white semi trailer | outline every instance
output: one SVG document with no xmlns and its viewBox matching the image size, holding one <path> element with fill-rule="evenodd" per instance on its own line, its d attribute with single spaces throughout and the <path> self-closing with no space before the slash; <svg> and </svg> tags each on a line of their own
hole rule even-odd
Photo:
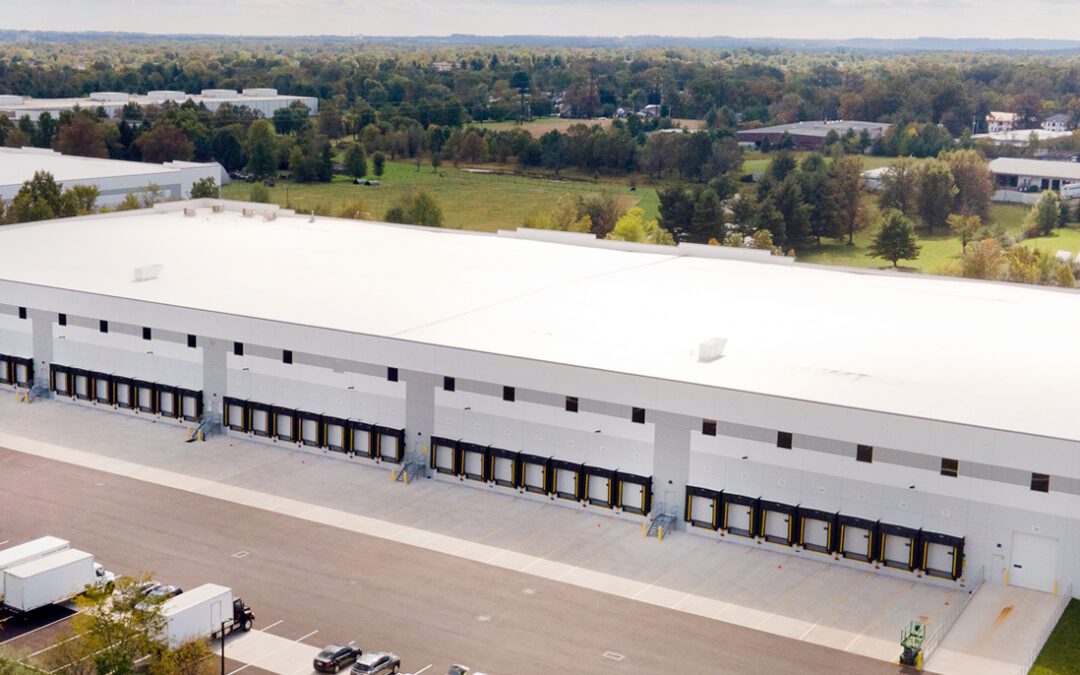
<svg viewBox="0 0 1080 675">
<path fill-rule="evenodd" d="M 93 554 L 71 548 L 3 570 L 5 594 L 3 600 L 4 607 L 15 612 L 27 612 L 48 605 L 64 602 L 84 592 L 88 586 L 105 586 L 113 580 L 113 575 L 94 562 Z"/>
<path fill-rule="evenodd" d="M 165 619 L 166 638 L 170 649 L 190 641 L 201 638 L 216 637 L 238 630 L 248 631 L 252 627 L 254 616 L 250 608 L 239 598 L 234 598 L 230 588 L 214 584 L 205 584 L 167 600 L 162 606 L 162 614 Z"/>
<path fill-rule="evenodd" d="M 0 551 L 0 602 L 2 602 L 5 592 L 3 570 L 42 558 L 48 555 L 70 548 L 70 543 L 66 540 L 51 536 L 47 536 L 17 545 Z"/>
</svg>

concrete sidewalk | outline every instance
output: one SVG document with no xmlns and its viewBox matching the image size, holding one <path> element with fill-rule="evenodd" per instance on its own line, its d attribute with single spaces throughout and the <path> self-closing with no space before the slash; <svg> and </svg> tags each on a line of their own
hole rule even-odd
<svg viewBox="0 0 1080 675">
<path fill-rule="evenodd" d="M 912 619 L 935 616 L 949 603 L 955 589 L 873 572 L 872 567 L 833 564 L 813 554 L 794 555 L 779 547 L 744 545 L 681 533 L 658 540 L 642 538 L 641 524 L 614 516 L 604 509 L 562 506 L 499 489 L 464 489 L 451 482 L 428 480 L 393 483 L 390 472 L 282 444 L 276 447 L 232 437 L 214 437 L 205 442 L 185 443 L 186 430 L 174 425 L 61 400 L 16 404 L 13 394 L 0 396 L 0 446 L 338 527 L 817 644 L 893 662 L 898 659 L 900 630 Z M 1014 650 L 1027 655 L 1030 645 L 1014 639 Z M 939 651 L 949 648 L 951 634 Z"/>
</svg>

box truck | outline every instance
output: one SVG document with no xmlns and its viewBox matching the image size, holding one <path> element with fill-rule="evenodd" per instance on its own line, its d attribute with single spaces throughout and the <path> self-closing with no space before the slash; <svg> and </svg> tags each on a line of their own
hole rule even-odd
<svg viewBox="0 0 1080 675">
<path fill-rule="evenodd" d="M 64 602 L 84 592 L 88 586 L 107 587 L 114 579 L 113 575 L 94 562 L 93 554 L 70 548 L 32 561 L 23 563 L 3 570 L 5 594 L 3 600 L 3 606 L 14 612 L 26 612 L 48 605 Z"/>
<path fill-rule="evenodd" d="M 70 542 L 50 535 L 18 545 L 0 551 L 0 602 L 2 602 L 5 592 L 2 570 L 41 558 L 46 556 L 70 548 Z"/>
<path fill-rule="evenodd" d="M 230 588 L 214 584 L 204 584 L 167 600 L 162 606 L 162 614 L 165 619 L 165 637 L 171 649 L 192 640 L 209 637 L 217 638 L 237 630 L 249 631 L 253 626 L 254 616 L 250 608 L 239 598 L 234 598 Z"/>
</svg>

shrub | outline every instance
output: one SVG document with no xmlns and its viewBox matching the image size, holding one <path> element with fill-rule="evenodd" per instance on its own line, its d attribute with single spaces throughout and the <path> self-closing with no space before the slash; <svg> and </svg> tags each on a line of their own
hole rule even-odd
<svg viewBox="0 0 1080 675">
<path fill-rule="evenodd" d="M 263 183 L 256 183 L 251 186 L 249 193 L 249 199 L 251 202 L 262 203 L 270 203 L 270 195 L 269 188 Z"/>
</svg>

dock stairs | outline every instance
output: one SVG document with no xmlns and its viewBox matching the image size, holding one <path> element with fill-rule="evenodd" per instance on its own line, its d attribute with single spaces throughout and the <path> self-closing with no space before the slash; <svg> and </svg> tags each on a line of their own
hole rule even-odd
<svg viewBox="0 0 1080 675">
<path fill-rule="evenodd" d="M 675 521 L 675 515 L 661 512 L 650 520 L 646 525 L 647 529 L 643 528 L 643 534 L 647 537 L 656 537 L 661 541 L 665 532 L 669 532 L 674 529 Z"/>
<path fill-rule="evenodd" d="M 394 482 L 401 482 L 407 485 L 409 480 L 421 477 L 425 471 L 425 463 L 417 460 L 412 460 L 405 463 L 401 470 L 394 473 Z"/>
</svg>

